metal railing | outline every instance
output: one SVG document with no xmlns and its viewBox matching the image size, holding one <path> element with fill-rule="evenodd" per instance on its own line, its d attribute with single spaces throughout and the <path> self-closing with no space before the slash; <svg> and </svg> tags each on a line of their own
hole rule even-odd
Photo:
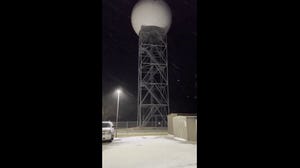
<svg viewBox="0 0 300 168">
<path fill-rule="evenodd" d="M 139 126 L 138 125 L 136 121 L 120 121 L 122 122 L 118 122 L 117 125 L 118 128 L 131 128 Z M 113 122 L 113 125 L 116 126 L 116 122 Z"/>
<path fill-rule="evenodd" d="M 138 127 L 138 122 L 136 121 L 120 121 L 119 123 L 118 121 L 117 127 L 120 128 L 133 128 Z M 147 127 L 165 127 L 167 126 L 163 126 L 162 123 L 158 122 L 148 122 L 146 126 Z M 116 122 L 113 122 L 113 125 L 116 126 Z"/>
</svg>

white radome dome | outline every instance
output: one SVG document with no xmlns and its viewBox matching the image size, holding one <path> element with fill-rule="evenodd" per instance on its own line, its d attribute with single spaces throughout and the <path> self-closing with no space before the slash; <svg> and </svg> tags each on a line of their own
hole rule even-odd
<svg viewBox="0 0 300 168">
<path fill-rule="evenodd" d="M 141 28 L 141 26 L 155 26 L 163 28 L 165 31 L 165 33 L 167 33 L 170 27 L 172 18 L 171 11 L 167 3 L 162 0 L 140 0 L 140 1 L 136 3 L 132 11 L 131 18 L 131 23 L 136 34 L 139 35 L 139 32 Z"/>
</svg>

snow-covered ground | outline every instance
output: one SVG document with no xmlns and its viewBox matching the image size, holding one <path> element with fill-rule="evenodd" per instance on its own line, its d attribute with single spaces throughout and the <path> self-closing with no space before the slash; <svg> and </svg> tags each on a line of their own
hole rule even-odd
<svg viewBox="0 0 300 168">
<path fill-rule="evenodd" d="M 196 152 L 196 143 L 189 142 L 177 140 L 170 136 L 166 135 L 164 136 L 145 136 L 129 137 L 117 138 L 111 143 L 102 143 L 102 157 L 103 168 L 196 168 L 197 166 L 196 159 L 197 161 Z"/>
</svg>

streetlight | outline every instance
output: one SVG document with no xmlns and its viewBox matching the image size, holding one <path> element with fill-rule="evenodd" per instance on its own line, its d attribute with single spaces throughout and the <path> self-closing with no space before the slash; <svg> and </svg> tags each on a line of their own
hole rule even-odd
<svg viewBox="0 0 300 168">
<path fill-rule="evenodd" d="M 116 138 L 117 136 L 117 130 L 118 120 L 119 106 L 119 99 L 121 91 L 122 90 L 118 89 L 116 90 L 117 94 L 117 109 L 116 122 Z"/>
</svg>

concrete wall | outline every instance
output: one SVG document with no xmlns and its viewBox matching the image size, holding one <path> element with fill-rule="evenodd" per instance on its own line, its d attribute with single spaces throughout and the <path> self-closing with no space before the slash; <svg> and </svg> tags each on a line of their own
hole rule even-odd
<svg viewBox="0 0 300 168">
<path fill-rule="evenodd" d="M 190 141 L 197 141 L 197 116 L 193 116 L 189 115 L 185 116 L 182 116 L 178 114 L 172 114 L 168 115 L 168 133 L 171 134 L 172 134 L 176 137 L 182 138 L 187 140 Z"/>
<path fill-rule="evenodd" d="M 188 116 L 187 118 L 186 116 L 187 123 L 187 127 L 188 135 L 187 140 L 192 141 L 196 141 L 197 139 L 197 127 L 196 122 L 197 116 Z"/>
<path fill-rule="evenodd" d="M 172 134 L 173 135 L 174 134 L 173 129 L 173 118 L 178 115 L 176 113 L 172 113 L 173 114 L 169 114 L 167 117 L 168 121 L 168 134 Z"/>
<path fill-rule="evenodd" d="M 196 142 L 197 140 L 197 118 L 195 119 L 196 127 Z"/>
<path fill-rule="evenodd" d="M 186 139 L 188 138 L 187 123 L 186 116 L 177 116 L 173 117 L 173 126 L 174 136 L 177 137 L 181 138 Z"/>
</svg>

